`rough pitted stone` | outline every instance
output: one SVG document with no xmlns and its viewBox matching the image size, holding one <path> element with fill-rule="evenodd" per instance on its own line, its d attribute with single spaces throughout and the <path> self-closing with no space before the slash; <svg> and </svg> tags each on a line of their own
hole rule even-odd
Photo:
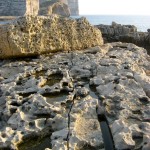
<svg viewBox="0 0 150 150">
<path fill-rule="evenodd" d="M 29 16 L 21 17 L 9 24 L 4 25 L 0 26 L 0 35 L 1 33 L 0 42 L 0 57 L 1 59 L 5 58 L 16 57 L 28 56 L 37 55 L 44 53 L 62 51 L 70 51 L 83 49 L 94 46 L 101 45 L 103 44 L 103 40 L 101 36 L 101 32 L 97 29 L 95 28 L 91 25 L 89 23 L 85 18 L 81 18 L 76 20 L 68 18 L 59 17 L 55 15 L 53 15 L 49 17 L 39 16 Z"/>
<path fill-rule="evenodd" d="M 147 49 L 149 55 L 150 53 L 150 35 L 149 28 L 147 31 L 149 32 L 143 32 L 137 31 L 137 27 L 136 27 L 133 25 L 125 25 L 117 24 L 116 22 L 112 22 L 112 25 L 105 25 L 101 24 L 96 26 L 97 27 L 101 30 L 104 40 L 105 43 L 110 42 L 115 42 L 120 41 L 122 42 L 133 43 L 139 46 L 141 46 Z"/>
<path fill-rule="evenodd" d="M 99 99 L 100 101 L 100 112 L 104 113 L 111 131 L 116 150 L 135 149 L 149 150 L 150 146 L 150 98 L 149 94 L 150 62 L 150 57 L 147 55 L 146 50 L 133 44 L 117 42 L 115 43 L 110 43 L 97 47 L 89 48 L 82 51 L 64 52 L 58 53 L 54 55 L 50 54 L 41 55 L 37 58 L 25 58 L 16 60 L 0 60 L 0 119 L 0 148 L 16 149 L 21 142 L 25 144 L 24 147 L 27 149 L 32 149 L 33 143 L 30 148 L 28 146 L 31 140 L 37 138 L 42 138 L 48 136 L 49 143 L 52 145 L 47 148 L 54 150 L 62 149 L 64 150 L 87 149 L 100 150 L 104 149 L 104 144 L 101 129 L 97 117 L 96 110 Z M 36 145 L 41 143 L 36 142 Z"/>
</svg>

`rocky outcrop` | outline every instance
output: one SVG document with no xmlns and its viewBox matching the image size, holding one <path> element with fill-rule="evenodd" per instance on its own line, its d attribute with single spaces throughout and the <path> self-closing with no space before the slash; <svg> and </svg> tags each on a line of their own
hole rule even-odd
<svg viewBox="0 0 150 150">
<path fill-rule="evenodd" d="M 138 32 L 136 27 L 132 25 L 124 25 L 118 24 L 114 22 L 112 22 L 112 25 L 99 25 L 95 26 L 97 27 L 101 30 L 105 43 L 110 42 L 114 42 L 119 41 L 124 42 L 133 43 L 139 46 L 141 46 L 147 49 L 149 54 L 150 54 L 150 32 Z"/>
<path fill-rule="evenodd" d="M 54 150 L 64 149 L 79 150 L 87 149 L 100 150 L 104 149 L 104 145 L 107 146 L 103 141 L 103 132 L 105 137 L 106 130 L 105 126 L 100 128 L 100 124 L 104 122 L 103 117 L 97 120 L 96 108 L 99 102 L 100 114 L 105 116 L 112 134 L 116 150 L 133 149 L 150 150 L 150 95 L 150 57 L 147 55 L 146 50 L 133 44 L 117 42 L 118 43 L 109 43 L 104 45 L 91 48 L 81 51 L 64 52 L 53 55 L 52 54 L 42 55 L 36 58 L 31 58 L 0 61 L 0 149 L 4 148 L 11 149 L 21 148 L 31 149 L 35 144 L 39 148 L 41 145 L 41 139 L 48 136 L 46 146 L 49 142 L 49 146 L 40 148 L 43 149 L 48 148 Z M 105 141 L 109 144 L 109 140 Z"/>
<path fill-rule="evenodd" d="M 1 0 L 0 3 L 0 16 L 23 16 L 24 14 L 33 15 L 37 15 L 39 10 L 39 0 Z"/>
<path fill-rule="evenodd" d="M 62 0 L 53 0 L 49 1 L 42 1 L 40 4 L 39 16 L 40 15 L 46 15 L 57 14 L 63 16 L 69 17 L 70 15 L 70 10 L 67 4 L 66 4 L 62 2 L 60 1 Z"/>
<path fill-rule="evenodd" d="M 95 46 L 103 44 L 103 40 L 101 36 L 101 32 L 96 28 L 95 28 L 84 18 L 77 19 L 75 20 L 70 18 L 66 18 L 55 16 L 57 15 L 53 15 L 48 17 L 40 16 L 29 16 L 21 17 L 9 24 L 1 25 L 0 28 L 0 59 L 14 57 L 18 57 L 38 55 L 45 53 L 61 51 L 70 51 L 83 49 L 89 47 Z"/>
</svg>

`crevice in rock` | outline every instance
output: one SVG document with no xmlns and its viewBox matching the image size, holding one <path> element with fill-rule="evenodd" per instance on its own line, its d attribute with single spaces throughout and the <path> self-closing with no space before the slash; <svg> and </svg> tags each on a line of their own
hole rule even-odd
<svg viewBox="0 0 150 150">
<path fill-rule="evenodd" d="M 71 135 L 70 125 L 71 121 L 70 118 L 70 114 L 74 104 L 74 101 L 76 97 L 75 88 L 75 84 L 73 87 L 73 92 L 74 94 L 71 105 L 70 104 L 70 108 L 68 114 L 68 132 L 66 140 L 67 142 L 67 150 L 71 149 L 69 147 L 70 133 Z M 68 73 L 71 78 L 70 72 L 73 65 L 73 56 L 74 58 L 73 53 L 70 53 L 71 55 L 70 54 L 71 58 L 69 58 L 70 62 L 71 62 L 71 66 L 69 66 L 69 68 Z"/>
<path fill-rule="evenodd" d="M 115 147 L 113 137 L 110 129 L 108 124 L 107 117 L 106 119 L 104 108 L 100 102 L 100 100 L 96 109 L 98 121 L 99 121 L 102 133 L 102 135 L 104 143 L 105 150 L 115 150 Z"/>
<path fill-rule="evenodd" d="M 66 140 L 67 138 L 67 150 L 69 150 L 69 140 L 71 132 L 70 129 L 70 125 L 71 121 L 70 118 L 70 114 L 74 104 L 75 94 L 74 97 L 72 101 L 72 103 L 69 110 L 68 115 L 68 132 Z"/>
<path fill-rule="evenodd" d="M 96 109 L 98 120 L 100 124 L 101 132 L 102 130 L 102 135 L 104 143 L 105 150 L 115 150 L 115 147 L 113 137 L 110 129 L 108 123 L 105 113 L 105 109 L 96 92 L 96 86 L 92 85 L 89 85 L 89 81 L 88 84 L 85 84 L 85 87 L 89 89 L 90 93 L 89 93 L 91 97 L 98 99 L 98 105 Z"/>
</svg>

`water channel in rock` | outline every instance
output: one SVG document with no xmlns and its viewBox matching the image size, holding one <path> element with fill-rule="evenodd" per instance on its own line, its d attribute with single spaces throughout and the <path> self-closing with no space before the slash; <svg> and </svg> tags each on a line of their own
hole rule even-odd
<svg viewBox="0 0 150 150">
<path fill-rule="evenodd" d="M 68 95 L 68 92 L 62 91 L 61 92 L 53 94 L 49 93 L 47 93 L 43 94 L 44 98 L 45 96 L 46 98 L 47 103 L 52 104 L 56 103 L 57 102 L 64 102 L 66 99 Z"/>
<path fill-rule="evenodd" d="M 40 139 L 31 139 L 30 141 L 20 144 L 18 147 L 19 150 L 45 150 L 45 148 L 52 148 L 50 136 L 46 136 L 48 137 L 45 137 L 39 140 Z"/>
<path fill-rule="evenodd" d="M 97 114 L 98 116 L 98 121 L 99 121 L 102 133 L 102 135 L 104 143 L 105 150 L 114 150 L 114 143 L 112 135 L 108 124 L 107 119 L 105 115 L 106 114 Z M 86 84 L 85 87 L 89 89 L 90 93 L 89 93 L 91 97 L 98 99 L 100 102 L 100 100 L 97 94 L 96 93 L 96 88 L 95 86 L 91 86 L 88 84 Z M 102 111 L 100 110 L 100 112 L 104 112 Z M 99 107 L 101 108 L 104 106 Z"/>
</svg>

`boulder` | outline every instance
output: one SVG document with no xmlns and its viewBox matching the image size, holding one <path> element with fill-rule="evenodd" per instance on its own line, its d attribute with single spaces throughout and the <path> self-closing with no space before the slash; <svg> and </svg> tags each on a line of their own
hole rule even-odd
<svg viewBox="0 0 150 150">
<path fill-rule="evenodd" d="M 103 41 L 100 30 L 99 30 L 91 25 L 90 24 L 85 18 L 75 19 L 60 17 L 56 15 L 52 15 L 50 16 L 24 16 L 19 18 L 8 24 L 2 25 L 0 27 L 0 59 L 15 57 L 34 56 L 36 56 L 45 53 L 63 51 L 70 51 L 83 49 L 94 46 L 102 45 Z"/>
</svg>

